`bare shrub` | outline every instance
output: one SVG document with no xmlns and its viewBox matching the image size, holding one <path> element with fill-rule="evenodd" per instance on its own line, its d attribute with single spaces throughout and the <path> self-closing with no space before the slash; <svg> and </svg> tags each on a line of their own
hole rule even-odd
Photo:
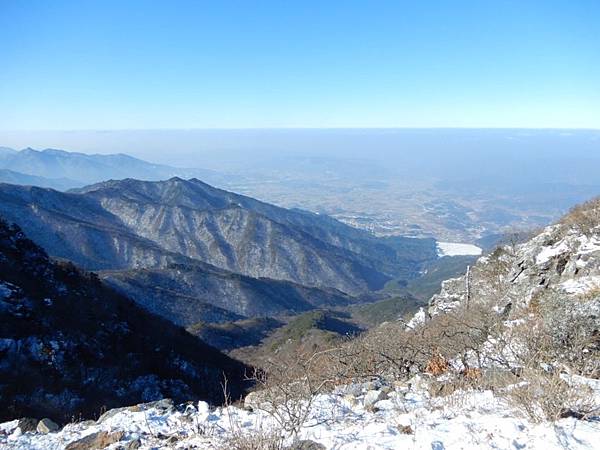
<svg viewBox="0 0 600 450">
<path fill-rule="evenodd" d="M 507 330 L 501 338 L 505 344 L 502 351 L 512 362 L 513 366 L 538 368 L 544 365 L 560 368 L 562 371 L 594 378 L 600 378 L 600 319 L 598 315 L 599 297 L 589 298 L 566 298 L 555 292 L 549 292 L 537 302 L 534 314 Z"/>
<path fill-rule="evenodd" d="M 248 431 L 241 423 L 235 412 L 235 408 L 232 408 L 232 404 L 228 388 L 228 381 L 225 377 L 222 386 L 224 401 L 224 408 L 227 412 L 227 416 L 229 421 L 229 428 L 227 436 L 222 443 L 216 447 L 220 450 L 284 450 L 285 437 L 281 429 L 272 426 L 268 427 L 263 427 L 262 423 Z"/>
<path fill-rule="evenodd" d="M 598 317 L 598 306 L 600 298 L 596 298 L 592 300 L 562 299 L 556 298 L 544 303 L 540 311 L 546 332 L 549 336 L 551 353 L 549 356 L 559 361 L 579 374 L 596 378 L 600 377 L 600 317 Z"/>
<path fill-rule="evenodd" d="M 462 306 L 443 314 L 437 315 L 423 325 L 407 331 L 400 323 L 386 324 L 363 335 L 334 351 L 330 355 L 334 360 L 329 367 L 336 369 L 335 377 L 342 377 L 347 381 L 351 381 L 379 377 L 391 379 L 405 379 L 418 372 L 424 372 L 434 376 L 453 370 L 450 364 L 451 359 L 461 361 L 464 375 L 473 376 L 476 372 L 466 370 L 472 368 L 480 370 L 486 362 L 482 347 L 489 337 L 501 334 L 502 317 L 490 308 L 476 304 L 470 307 Z"/>
<path fill-rule="evenodd" d="M 282 450 L 285 448 L 284 439 L 278 431 L 260 429 L 250 432 L 242 431 L 238 429 L 227 438 L 219 447 L 220 450 Z"/>
<path fill-rule="evenodd" d="M 590 236 L 595 228 L 600 224 L 600 197 L 598 197 L 576 206 L 562 219 L 562 222 L 568 226 L 573 226 L 584 234 Z"/>
<path fill-rule="evenodd" d="M 295 438 L 303 427 L 317 425 L 321 422 L 315 420 L 309 421 L 316 396 L 342 381 L 332 376 L 332 371 L 327 369 L 331 362 L 327 356 L 335 349 L 330 349 L 309 355 L 301 354 L 294 354 L 286 357 L 274 358 L 267 361 L 262 369 L 254 371 L 250 378 L 257 386 L 252 403 L 252 407 L 263 411 L 273 418 L 284 434 Z"/>
<path fill-rule="evenodd" d="M 427 373 L 431 378 L 428 382 L 431 398 L 446 397 L 459 408 L 463 393 L 476 389 L 491 389 L 502 394 L 515 407 L 533 420 L 553 420 L 570 414 L 581 418 L 595 412 L 595 406 L 588 401 L 587 388 L 566 383 L 561 376 L 566 374 L 598 377 L 600 373 L 600 320 L 598 316 L 598 296 L 590 294 L 577 300 L 547 289 L 536 300 L 536 309 L 500 310 L 491 306 L 497 305 L 498 295 L 488 301 L 483 290 L 471 305 L 463 303 L 445 313 L 436 315 L 422 325 L 408 330 L 400 323 L 387 323 L 341 345 L 308 355 L 293 354 L 285 360 L 272 360 L 261 371 L 254 374 L 253 379 L 261 389 L 259 407 L 275 419 L 284 434 L 294 436 L 313 419 L 310 415 L 315 396 L 336 386 L 375 378 L 406 379 L 416 373 Z M 497 256 L 500 262 L 493 272 L 491 282 L 499 284 L 507 272 L 500 252 Z M 444 373 L 443 380 L 435 380 Z"/>
<path fill-rule="evenodd" d="M 505 399 L 514 407 L 534 422 L 553 421 L 566 417 L 574 417 L 585 419 L 600 412 L 599 405 L 595 400 L 591 389 L 587 386 L 581 384 L 569 383 L 562 378 L 558 370 L 545 371 L 541 369 L 527 368 L 523 373 L 522 382 L 511 386 L 503 391 Z"/>
</svg>

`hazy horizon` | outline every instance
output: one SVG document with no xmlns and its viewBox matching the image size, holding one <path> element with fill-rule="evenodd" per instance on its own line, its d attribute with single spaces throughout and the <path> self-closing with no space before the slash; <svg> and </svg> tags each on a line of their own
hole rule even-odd
<svg viewBox="0 0 600 450">
<path fill-rule="evenodd" d="M 368 155 L 375 160 L 388 157 L 389 153 L 423 151 L 445 154 L 455 151 L 458 158 L 463 152 L 508 152 L 515 151 L 538 152 L 543 158 L 557 152 L 575 152 L 583 156 L 597 148 L 596 144 L 600 141 L 600 130 L 586 129 L 481 128 L 280 128 L 276 129 L 176 129 L 132 130 L 11 131 L 0 131 L 0 145 L 18 150 L 30 147 L 39 150 L 54 148 L 73 152 L 106 154 L 123 153 L 153 162 L 183 167 L 211 167 L 215 161 L 223 162 L 228 158 L 236 160 L 244 153 L 252 159 L 279 155 L 354 158 Z M 577 148 L 571 147 L 569 140 L 577 140 Z"/>
</svg>

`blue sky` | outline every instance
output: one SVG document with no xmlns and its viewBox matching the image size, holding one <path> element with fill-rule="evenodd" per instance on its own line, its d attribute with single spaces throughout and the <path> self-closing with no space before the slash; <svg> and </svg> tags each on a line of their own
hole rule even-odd
<svg viewBox="0 0 600 450">
<path fill-rule="evenodd" d="M 247 1 L 51 1 L 1 0 L 0 5 L 0 130 L 152 129 L 157 128 L 380 127 L 523 127 L 600 128 L 600 2 L 596 0 L 446 1 Z"/>
</svg>

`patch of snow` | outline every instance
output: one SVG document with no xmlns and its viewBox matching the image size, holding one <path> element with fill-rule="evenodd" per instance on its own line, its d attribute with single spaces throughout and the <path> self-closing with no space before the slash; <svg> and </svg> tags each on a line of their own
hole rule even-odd
<svg viewBox="0 0 600 450">
<path fill-rule="evenodd" d="M 572 278 L 565 281 L 560 284 L 560 288 L 565 292 L 569 294 L 583 294 L 592 290 L 596 289 L 600 289 L 600 276 L 585 276 L 577 278 Z"/>
<path fill-rule="evenodd" d="M 413 329 L 418 326 L 424 323 L 426 318 L 426 314 L 424 308 L 420 307 L 417 313 L 406 323 L 406 327 L 409 329 Z"/>
<path fill-rule="evenodd" d="M 5 434 L 10 434 L 17 428 L 19 420 L 12 420 L 14 421 L 7 422 L 0 424 L 0 433 Z"/>
<path fill-rule="evenodd" d="M 531 448 L 550 450 L 567 448 L 585 450 L 597 448 L 600 425 L 597 421 L 583 421 L 568 417 L 553 423 L 535 424 L 519 416 L 491 391 L 458 391 L 447 397 L 430 397 L 424 388 L 397 387 L 386 399 L 377 401 L 375 410 L 364 407 L 364 393 L 357 392 L 356 401 L 349 401 L 348 395 L 332 393 L 315 397 L 306 425 L 300 431 L 298 439 L 310 439 L 323 445 L 327 449 L 393 449 L 404 448 L 427 449 L 444 449 Z M 71 423 L 58 432 L 45 435 L 33 433 L 14 433 L 16 425 L 15 421 L 0 425 L 0 448 L 19 450 L 45 450 L 63 448 L 69 443 L 99 431 L 124 431 L 124 443 L 139 438 L 140 449 L 161 448 L 196 448 L 203 449 L 226 448 L 228 438 L 232 433 L 252 435 L 261 431 L 277 430 L 278 426 L 272 416 L 260 410 L 250 411 L 233 406 L 209 410 L 204 402 L 200 402 L 197 408 L 192 405 L 174 410 L 153 407 L 137 409 L 124 408 L 100 423 Z M 164 441 L 168 437 L 173 437 L 174 441 Z M 402 432 L 403 426 L 411 428 Z M 119 443 L 110 447 L 117 448 Z"/>
<path fill-rule="evenodd" d="M 552 258 L 568 251 L 569 251 L 569 246 L 567 241 L 563 239 L 557 243 L 552 246 L 546 246 L 540 251 L 536 257 L 536 262 L 538 265 L 543 264 L 550 260 Z"/>
<path fill-rule="evenodd" d="M 448 256 L 480 256 L 482 253 L 482 249 L 476 245 L 470 244 L 461 243 L 445 242 L 437 242 L 437 251 L 439 257 Z"/>
<path fill-rule="evenodd" d="M 581 245 L 577 252 L 580 254 L 587 254 L 595 252 L 600 251 L 600 239 L 597 235 L 590 238 L 586 236 L 582 236 L 581 241 Z"/>
</svg>

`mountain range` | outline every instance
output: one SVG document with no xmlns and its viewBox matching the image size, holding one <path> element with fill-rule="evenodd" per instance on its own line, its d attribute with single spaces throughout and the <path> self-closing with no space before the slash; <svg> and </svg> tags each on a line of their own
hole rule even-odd
<svg viewBox="0 0 600 450">
<path fill-rule="evenodd" d="M 318 307 L 347 306 L 381 289 L 391 280 L 409 280 L 418 277 L 425 264 L 438 258 L 434 239 L 378 238 L 322 215 L 282 208 L 215 188 L 196 179 L 186 180 L 175 177 L 168 180 L 155 182 L 130 179 L 104 182 L 68 192 L 30 186 L 0 185 L 0 215 L 17 224 L 52 256 L 72 261 L 87 270 L 97 271 L 109 283 L 149 309 L 185 326 L 202 321 L 225 321 L 242 318 L 303 311 Z"/>
<path fill-rule="evenodd" d="M 37 150 L 29 148 L 18 151 L 5 147 L 0 147 L 0 182 L 55 188 L 59 190 L 67 190 L 71 188 L 79 187 L 109 179 L 135 178 L 145 180 L 157 180 L 166 179 L 176 176 L 188 178 L 197 177 L 213 182 L 222 181 L 222 176 L 214 171 L 202 169 L 185 169 L 151 163 L 123 154 L 87 154 L 54 149 Z"/>
</svg>

